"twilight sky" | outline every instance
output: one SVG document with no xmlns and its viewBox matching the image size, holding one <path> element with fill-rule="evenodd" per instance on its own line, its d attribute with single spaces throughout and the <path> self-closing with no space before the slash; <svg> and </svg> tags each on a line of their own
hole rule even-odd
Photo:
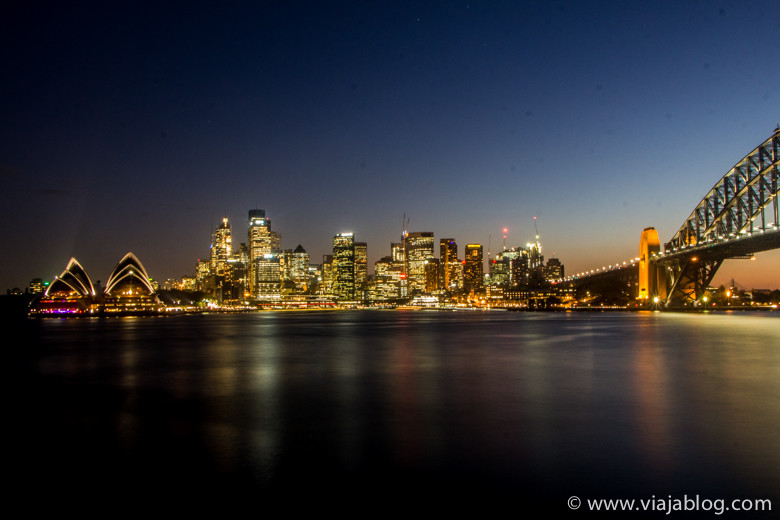
<svg viewBox="0 0 780 520">
<path fill-rule="evenodd" d="M 331 249 L 334 234 L 350 230 L 368 244 L 370 266 L 401 236 L 403 214 L 410 218 L 409 231 L 433 231 L 436 238 L 455 237 L 461 254 L 467 243 L 481 243 L 494 254 L 502 248 L 501 228 L 509 227 L 508 247 L 531 241 L 536 215 L 544 254 L 561 258 L 568 274 L 635 257 L 643 227 L 655 226 L 663 242 L 672 236 L 705 194 L 737 162 L 770 135 L 780 121 L 780 12 L 776 0 L 659 2 L 618 1 L 266 2 L 193 2 L 86 7 L 78 3 L 4 8 L 0 23 L 0 187 L 4 199 L 0 210 L 6 242 L 0 253 L 0 289 L 26 286 L 33 277 L 53 278 L 74 255 L 94 280 L 106 280 L 118 259 L 132 250 L 156 280 L 193 274 L 197 259 L 207 256 L 211 233 L 225 215 L 233 225 L 234 242 L 246 241 L 247 210 L 263 207 L 287 249 L 302 244 L 316 263 Z M 758 254 L 756 261 L 726 261 L 715 282 L 734 278 L 743 287 L 780 288 L 780 251 Z"/>
</svg>

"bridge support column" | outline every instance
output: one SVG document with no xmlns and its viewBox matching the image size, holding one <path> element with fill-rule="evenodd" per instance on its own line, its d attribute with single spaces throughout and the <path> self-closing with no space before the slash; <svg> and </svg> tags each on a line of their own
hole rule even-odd
<svg viewBox="0 0 780 520">
<path fill-rule="evenodd" d="M 656 303 L 661 301 L 665 301 L 667 297 L 667 285 L 663 270 L 659 268 L 653 258 L 653 253 L 660 253 L 660 243 L 657 231 L 652 227 L 648 227 L 643 230 L 640 241 L 639 256 L 638 291 L 637 300 Z"/>
<path fill-rule="evenodd" d="M 695 256 L 683 258 L 673 264 L 669 268 L 671 275 L 671 288 L 666 306 L 692 304 L 697 305 L 711 282 L 717 270 L 723 262 L 723 258 L 702 259 Z"/>
</svg>

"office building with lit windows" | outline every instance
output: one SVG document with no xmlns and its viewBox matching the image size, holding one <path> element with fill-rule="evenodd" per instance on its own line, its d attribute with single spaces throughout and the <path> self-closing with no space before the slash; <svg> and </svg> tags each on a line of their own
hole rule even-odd
<svg viewBox="0 0 780 520">
<path fill-rule="evenodd" d="M 254 285 L 253 298 L 258 301 L 275 301 L 281 298 L 280 290 L 281 288 L 281 272 L 280 257 L 279 253 L 268 253 L 256 258 L 252 264 L 254 271 Z"/>
<path fill-rule="evenodd" d="M 490 264 L 490 272 L 491 284 L 507 288 L 520 286 L 527 283 L 528 277 L 528 252 L 522 248 L 512 248 L 510 249 L 505 249 L 497 254 L 495 258 Z"/>
<path fill-rule="evenodd" d="M 393 263 L 399 266 L 398 273 L 399 271 L 399 292 L 398 297 L 404 297 L 407 295 L 408 281 L 408 267 L 406 262 L 405 245 L 405 236 L 402 236 L 402 242 L 395 242 L 391 243 L 391 256 Z"/>
<path fill-rule="evenodd" d="M 440 288 L 445 291 L 454 292 L 458 290 L 458 273 L 462 268 L 457 256 L 457 244 L 454 238 L 442 238 L 440 241 L 440 256 L 439 260 L 440 276 L 439 275 Z"/>
<path fill-rule="evenodd" d="M 483 246 L 480 244 L 467 244 L 465 250 L 464 279 L 464 290 L 468 292 L 481 290 L 483 286 Z"/>
<path fill-rule="evenodd" d="M 300 294 L 306 293 L 309 289 L 309 278 L 310 260 L 309 255 L 305 249 L 299 244 L 292 253 L 289 270 L 290 274 L 290 278 L 295 284 L 296 292 Z"/>
<path fill-rule="evenodd" d="M 401 278 L 403 267 L 401 263 L 394 260 L 392 256 L 386 256 L 376 261 L 374 265 L 374 279 L 372 295 L 372 299 L 379 301 L 391 300 L 399 298 L 401 294 L 400 290 L 401 286 Z"/>
<path fill-rule="evenodd" d="M 211 237 L 212 241 L 210 255 L 210 265 L 211 271 L 214 276 L 224 276 L 228 261 L 232 254 L 232 238 L 231 227 L 226 216 Z"/>
<path fill-rule="evenodd" d="M 554 257 L 548 259 L 545 268 L 545 275 L 546 280 L 550 282 L 560 280 L 564 278 L 564 267 L 560 260 L 560 259 Z"/>
<path fill-rule="evenodd" d="M 408 284 L 408 291 L 410 295 L 416 292 L 425 292 L 426 283 L 425 276 L 426 263 L 434 258 L 434 232 L 413 232 L 407 234 L 405 238 L 405 253 Z"/>
<path fill-rule="evenodd" d="M 208 293 L 213 292 L 214 286 L 214 281 L 211 275 L 211 264 L 209 260 L 198 259 L 196 263 L 196 277 L 198 290 Z"/>
<path fill-rule="evenodd" d="M 209 271 L 208 276 L 212 277 L 206 285 L 220 303 L 236 304 L 243 300 L 243 285 L 241 279 L 244 270 L 243 266 L 239 265 L 240 260 L 239 256 L 233 253 L 231 227 L 226 216 L 212 235 L 212 239 L 210 252 Z"/>
<path fill-rule="evenodd" d="M 391 245 L 391 257 L 392 261 L 404 265 L 404 247 L 402 242 L 392 242 Z"/>
<path fill-rule="evenodd" d="M 425 267 L 425 292 L 429 294 L 436 293 L 438 292 L 441 285 L 439 280 L 440 274 L 440 263 L 439 259 L 433 258 L 426 262 Z"/>
<path fill-rule="evenodd" d="M 334 282 L 335 278 L 334 273 L 334 260 L 333 255 L 323 255 L 323 258 L 321 266 L 321 274 L 317 289 L 317 294 L 323 297 L 331 298 L 334 293 Z"/>
<path fill-rule="evenodd" d="M 339 300 L 353 300 L 355 297 L 355 249 L 354 234 L 350 232 L 348 233 L 340 233 L 333 237 L 333 291 L 335 298 Z"/>
<path fill-rule="evenodd" d="M 367 265 L 368 259 L 367 246 L 367 242 L 355 242 L 355 282 L 356 296 L 358 299 L 362 299 L 362 293 L 367 289 L 368 273 Z"/>
<path fill-rule="evenodd" d="M 271 220 L 265 216 L 265 210 L 259 209 L 249 210 L 248 235 L 250 293 L 252 298 L 257 300 L 278 299 L 281 280 L 281 273 L 279 259 L 281 240 L 281 234 L 271 231 Z"/>
</svg>

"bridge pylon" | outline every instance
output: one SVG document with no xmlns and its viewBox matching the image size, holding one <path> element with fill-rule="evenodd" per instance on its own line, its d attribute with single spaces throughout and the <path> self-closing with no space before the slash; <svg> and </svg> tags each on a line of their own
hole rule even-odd
<svg viewBox="0 0 780 520">
<path fill-rule="evenodd" d="M 664 270 L 660 268 L 654 260 L 654 256 L 660 252 L 660 243 L 658 232 L 652 227 L 648 227 L 643 230 L 640 241 L 639 254 L 638 277 L 638 286 L 637 299 L 646 302 L 658 303 L 667 299 L 668 289 Z"/>
</svg>

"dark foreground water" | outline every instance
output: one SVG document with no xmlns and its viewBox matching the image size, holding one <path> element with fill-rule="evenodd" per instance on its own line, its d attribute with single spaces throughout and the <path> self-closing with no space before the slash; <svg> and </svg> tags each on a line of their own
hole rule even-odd
<svg viewBox="0 0 780 520">
<path fill-rule="evenodd" d="M 13 484 L 7 497 L 36 509 L 102 511 L 111 517 L 129 508 L 164 508 L 173 512 L 218 506 L 224 513 L 249 507 L 256 517 L 272 512 L 335 512 L 343 516 L 380 516 L 383 512 L 420 513 L 478 512 L 482 517 L 520 516 L 534 508 L 539 516 L 586 515 L 586 507 L 571 513 L 566 499 L 674 497 L 772 499 L 773 515 L 780 511 L 780 317 L 779 313 L 711 314 L 344 311 L 200 315 L 157 318 L 33 320 L 17 325 L 25 334 L 10 345 L 15 361 L 4 423 L 13 440 L 7 442 Z"/>
</svg>

